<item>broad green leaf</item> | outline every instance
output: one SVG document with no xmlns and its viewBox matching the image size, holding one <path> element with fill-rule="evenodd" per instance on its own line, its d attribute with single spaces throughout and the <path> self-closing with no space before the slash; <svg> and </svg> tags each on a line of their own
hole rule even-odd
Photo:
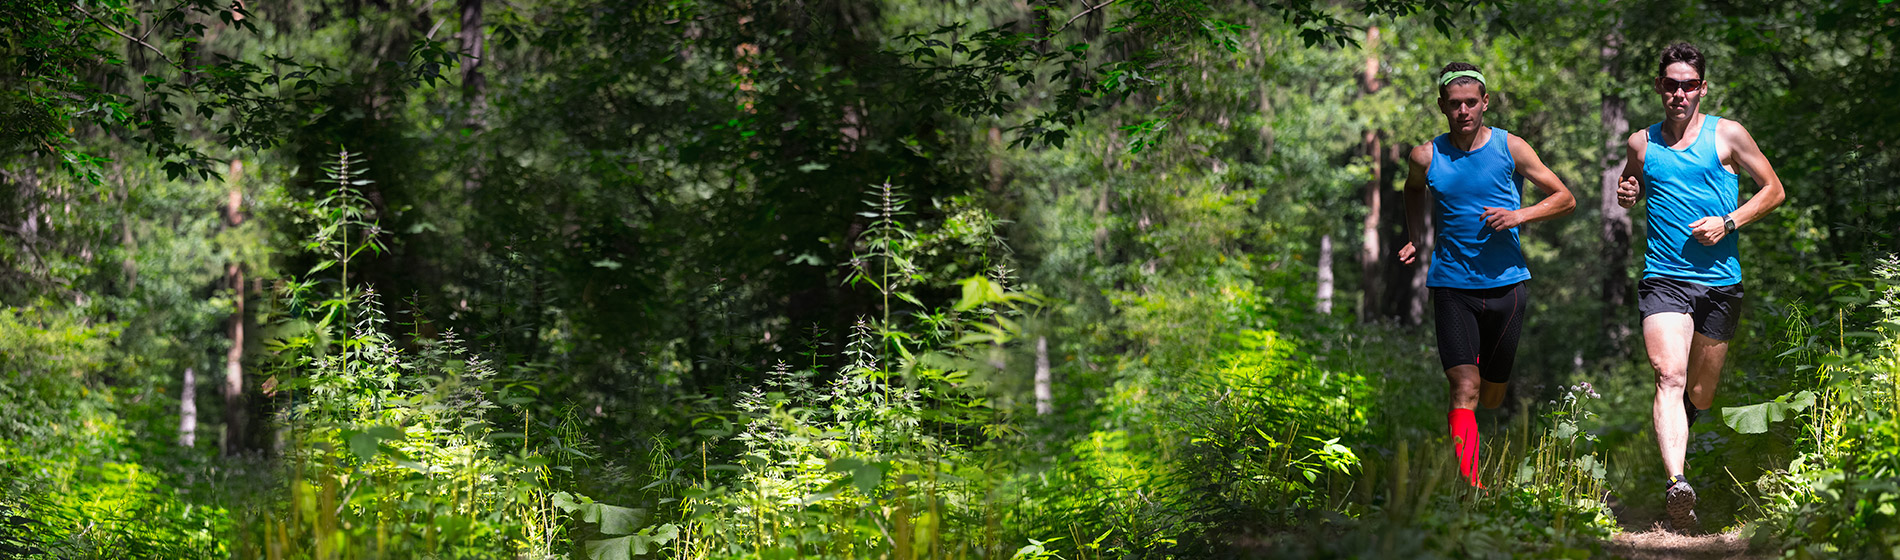
<svg viewBox="0 0 1900 560">
<path fill-rule="evenodd" d="M 1576 424 L 1569 422 L 1562 422 L 1558 426 L 1551 436 L 1557 439 L 1567 439 L 1577 434 L 1578 430 Z"/>
<path fill-rule="evenodd" d="M 973 276 L 962 281 L 962 292 L 960 300 L 954 308 L 958 311 L 967 311 L 975 308 L 985 303 L 985 296 L 988 292 L 989 281 L 981 276 Z"/>
<path fill-rule="evenodd" d="M 575 501 L 573 495 L 565 491 L 561 491 L 554 494 L 551 498 L 552 504 L 564 511 L 572 513 L 584 505 Z"/>
<path fill-rule="evenodd" d="M 644 524 L 649 515 L 648 510 L 637 508 L 631 508 L 602 504 L 596 504 L 595 512 L 602 533 L 610 535 L 622 535 L 634 533 Z"/>
<path fill-rule="evenodd" d="M 625 560 L 631 558 L 633 554 L 632 547 L 634 536 L 624 536 L 601 540 L 590 540 L 585 542 L 585 550 L 587 557 L 591 560 Z"/>
<path fill-rule="evenodd" d="M 393 427 L 385 426 L 377 426 L 362 432 L 348 434 L 347 438 L 350 449 L 360 460 L 366 463 L 372 460 L 380 451 L 380 445 L 383 440 L 402 439 L 403 435 L 401 431 Z"/>
<path fill-rule="evenodd" d="M 1738 407 L 1723 407 L 1722 412 L 1723 422 L 1740 433 L 1749 434 L 1765 433 L 1771 423 L 1783 420 L 1793 412 L 1799 412 L 1813 405 L 1816 397 L 1812 391 L 1802 391 L 1796 394 L 1779 396 L 1773 401 Z"/>
<path fill-rule="evenodd" d="M 852 474 L 853 483 L 862 492 L 868 495 L 880 485 L 884 472 L 877 464 L 864 464 L 853 469 Z"/>
</svg>

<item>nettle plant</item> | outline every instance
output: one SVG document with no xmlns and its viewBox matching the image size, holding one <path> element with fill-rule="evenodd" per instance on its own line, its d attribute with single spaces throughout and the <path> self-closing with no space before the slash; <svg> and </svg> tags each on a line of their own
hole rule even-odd
<svg viewBox="0 0 1900 560">
<path fill-rule="evenodd" d="M 1872 278 L 1840 281 L 1831 291 L 1846 308 L 1862 306 L 1873 313 L 1865 326 L 1849 323 L 1850 311 L 1843 309 L 1818 329 L 1824 336 L 1791 337 L 1785 356 L 1793 355 L 1805 363 L 1796 369 L 1807 373 L 1809 388 L 1764 403 L 1742 407 L 1750 416 L 1724 411 L 1725 420 L 1745 433 L 1766 432 L 1768 423 L 1798 416 L 1803 420 L 1800 453 L 1784 468 L 1765 474 L 1756 484 L 1766 516 L 1763 535 L 1773 534 L 1791 557 L 1894 557 L 1900 549 L 1900 423 L 1900 256 L 1890 255 L 1876 262 Z M 1749 420 L 1753 432 L 1743 430 L 1737 420 Z"/>
<path fill-rule="evenodd" d="M 530 427 L 524 412 L 496 403 L 510 398 L 495 387 L 500 372 L 492 363 L 470 352 L 451 330 L 431 339 L 423 318 L 409 324 L 408 349 L 391 334 L 392 328 L 374 287 L 353 285 L 348 274 L 351 261 L 365 251 L 384 251 L 374 211 L 360 189 L 371 182 L 359 176 L 362 157 L 344 150 L 324 169 L 329 190 L 304 208 L 317 227 L 303 246 L 323 259 L 298 280 L 282 284 L 273 306 L 274 335 L 266 344 L 276 361 L 263 389 L 284 403 L 276 420 L 281 430 L 289 499 L 245 528 L 244 556 L 280 558 L 373 558 L 429 555 L 446 558 L 552 558 L 561 556 L 566 534 L 560 499 L 546 487 L 552 460 L 528 443 L 551 436 L 499 431 L 496 421 L 513 418 Z"/>
<path fill-rule="evenodd" d="M 743 393 L 738 401 L 737 465 L 708 465 L 704 447 L 685 487 L 684 527 L 672 549 L 678 557 L 757 555 L 772 557 L 914 557 L 993 553 L 1000 549 L 987 497 L 998 476 L 985 472 L 977 454 L 981 445 L 1012 432 L 986 395 L 987 385 L 970 374 L 1021 333 L 1016 320 L 1040 300 L 1010 285 L 1006 267 L 961 281 L 962 297 L 953 307 L 931 309 L 909 292 L 926 277 L 912 254 L 920 237 L 901 222 L 906 202 L 888 183 L 872 191 L 864 249 L 855 254 L 847 281 L 876 289 L 885 307 L 878 318 L 862 318 L 853 325 L 836 371 L 821 371 L 816 346 L 809 366 L 777 365 L 761 385 Z M 891 309 L 897 301 L 916 307 L 900 315 Z"/>
</svg>

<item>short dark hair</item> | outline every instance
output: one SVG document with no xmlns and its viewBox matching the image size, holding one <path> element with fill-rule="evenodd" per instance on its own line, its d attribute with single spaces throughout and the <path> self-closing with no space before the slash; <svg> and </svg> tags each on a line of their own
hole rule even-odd
<svg viewBox="0 0 1900 560">
<path fill-rule="evenodd" d="M 1442 83 L 1443 75 L 1463 71 L 1479 71 L 1478 67 L 1472 64 L 1464 62 L 1453 62 L 1444 66 L 1439 75 L 1440 84 L 1438 88 L 1441 99 L 1447 95 L 1447 87 L 1454 85 L 1464 85 L 1476 82 L 1480 87 L 1480 95 L 1486 94 L 1486 86 L 1484 82 L 1469 76 L 1461 76 L 1452 80 L 1448 83 Z"/>
<path fill-rule="evenodd" d="M 1706 78 L 1706 60 L 1702 52 L 1692 44 L 1684 42 L 1678 42 L 1665 48 L 1660 55 L 1658 70 L 1658 76 L 1666 75 L 1667 67 L 1675 63 L 1686 63 L 1692 66 L 1698 74 L 1698 78 Z"/>
</svg>

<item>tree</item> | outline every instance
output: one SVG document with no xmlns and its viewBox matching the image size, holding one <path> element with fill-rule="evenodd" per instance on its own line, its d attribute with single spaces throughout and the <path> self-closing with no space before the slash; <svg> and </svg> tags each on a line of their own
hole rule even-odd
<svg viewBox="0 0 1900 560">
<path fill-rule="evenodd" d="M 225 422 L 222 443 L 223 453 L 227 456 L 237 455 L 249 448 L 251 416 L 244 380 L 244 350 L 246 342 L 246 294 L 244 262 L 233 258 L 226 266 L 224 286 L 232 296 L 232 313 L 227 320 L 227 330 L 230 346 L 225 353 L 223 382 L 221 386 Z M 243 208 L 244 194 L 241 188 L 242 160 L 233 159 L 230 164 L 229 173 L 224 177 L 231 187 L 222 210 L 223 224 L 228 229 L 234 229 L 242 225 L 245 216 Z"/>
<path fill-rule="evenodd" d="M 1362 190 L 1366 214 L 1362 221 L 1360 261 L 1361 304 L 1359 308 L 1360 321 L 1371 321 L 1381 316 L 1385 281 L 1382 264 L 1385 254 L 1381 239 L 1381 224 L 1384 217 L 1385 184 L 1382 180 L 1382 163 L 1385 155 L 1381 145 L 1380 130 L 1369 126 L 1363 131 L 1362 154 L 1372 171 Z M 1360 79 L 1361 94 L 1369 96 L 1377 93 L 1380 87 L 1378 79 L 1379 60 L 1376 53 L 1379 37 L 1379 27 L 1367 28 L 1365 45 L 1368 52 Z"/>
<path fill-rule="evenodd" d="M 1617 204 L 1615 191 L 1626 160 L 1626 152 L 1623 148 L 1629 127 L 1625 100 L 1611 88 L 1606 88 L 1602 94 L 1601 119 L 1606 138 L 1599 164 L 1601 168 L 1599 204 L 1602 222 L 1601 235 L 1601 298 L 1603 306 L 1603 336 L 1610 342 L 1612 353 L 1625 356 L 1630 351 L 1629 298 L 1631 291 L 1628 269 L 1631 250 L 1631 222 L 1628 210 Z M 1621 75 L 1618 60 L 1622 39 L 1620 33 L 1613 28 L 1603 39 L 1600 57 L 1602 74 L 1615 80 Z"/>
</svg>

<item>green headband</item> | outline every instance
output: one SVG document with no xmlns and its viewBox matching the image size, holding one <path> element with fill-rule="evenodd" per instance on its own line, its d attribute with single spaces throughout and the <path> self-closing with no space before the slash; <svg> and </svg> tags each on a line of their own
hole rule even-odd
<svg viewBox="0 0 1900 560">
<path fill-rule="evenodd" d="M 1440 80 L 1440 85 L 1443 86 L 1447 85 L 1454 80 L 1461 77 L 1470 77 L 1477 80 L 1481 85 L 1487 83 L 1484 77 L 1480 72 L 1473 70 L 1465 70 L 1448 73 L 1442 76 Z"/>
</svg>

